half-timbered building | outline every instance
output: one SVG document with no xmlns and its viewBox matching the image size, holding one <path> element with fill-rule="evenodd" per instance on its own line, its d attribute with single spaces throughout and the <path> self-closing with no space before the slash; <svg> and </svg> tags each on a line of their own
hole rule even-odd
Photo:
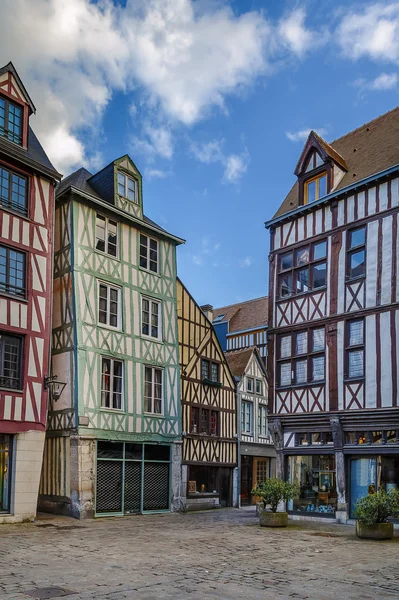
<svg viewBox="0 0 399 600">
<path fill-rule="evenodd" d="M 181 416 L 176 303 L 176 248 L 183 240 L 167 232 L 143 214 L 142 176 L 127 154 L 93 175 L 82 168 L 63 180 L 56 193 L 52 367 L 68 384 L 62 398 L 51 406 L 41 487 L 41 505 L 44 509 L 65 512 L 78 518 L 96 515 L 121 515 L 154 511 L 167 511 L 179 504 L 181 468 Z"/>
<path fill-rule="evenodd" d="M 398 222 L 399 200 L 399 107 L 329 144 L 311 131 L 295 170 L 297 180 L 275 216 L 266 224 L 271 236 L 269 300 L 268 358 L 269 408 L 273 414 L 272 429 L 278 453 L 278 474 L 300 484 L 300 497 L 288 504 L 292 513 L 334 517 L 343 521 L 352 516 L 354 504 L 358 498 L 376 489 L 390 489 L 399 487 L 399 410 L 398 405 L 399 297 Z"/>
<path fill-rule="evenodd" d="M 51 298 L 54 186 L 61 177 L 50 162 L 29 124 L 30 117 L 36 108 L 11 62 L 0 70 L 0 523 L 35 518 L 43 453 L 47 412 L 47 392 L 45 388 L 45 378 L 50 372 L 49 358 L 51 325 Z"/>
<path fill-rule="evenodd" d="M 275 470 L 275 449 L 269 433 L 268 418 L 267 378 L 264 364 L 256 347 L 225 353 L 228 364 L 237 384 L 237 404 L 240 465 L 240 505 L 254 504 L 257 499 L 251 495 L 252 488 L 272 476 Z"/>
<path fill-rule="evenodd" d="M 211 322 L 195 301 L 181 281 L 177 280 L 177 301 L 181 380 L 182 425 L 183 431 L 182 478 L 182 497 L 188 510 L 238 505 L 238 473 L 236 407 L 236 385 Z"/>
</svg>

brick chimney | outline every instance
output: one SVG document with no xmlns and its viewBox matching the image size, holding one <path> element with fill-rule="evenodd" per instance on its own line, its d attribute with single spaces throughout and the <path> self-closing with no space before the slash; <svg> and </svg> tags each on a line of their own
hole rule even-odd
<svg viewBox="0 0 399 600">
<path fill-rule="evenodd" d="M 200 307 L 203 312 L 204 312 L 205 316 L 209 319 L 212 324 L 213 320 L 213 306 L 209 304 L 207 304 Z"/>
</svg>

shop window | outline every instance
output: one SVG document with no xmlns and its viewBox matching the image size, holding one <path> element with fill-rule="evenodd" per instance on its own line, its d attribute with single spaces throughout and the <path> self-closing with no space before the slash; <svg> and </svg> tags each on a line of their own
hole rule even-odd
<svg viewBox="0 0 399 600">
<path fill-rule="evenodd" d="M 327 241 L 320 241 L 280 255 L 279 260 L 278 293 L 279 298 L 283 298 L 289 296 L 307 292 L 325 287 L 326 285 L 326 271 Z"/>
<path fill-rule="evenodd" d="M 278 350 L 277 385 L 281 387 L 296 385 L 300 385 L 324 381 L 325 375 L 325 329 L 323 327 L 302 331 L 287 335 L 283 335 L 278 338 Z"/>
<path fill-rule="evenodd" d="M 353 279 L 365 276 L 366 272 L 366 227 L 359 227 L 348 232 L 348 241 L 347 264 L 347 279 Z"/>
<path fill-rule="evenodd" d="M 392 444 L 399 443 L 399 438 L 397 430 L 381 430 L 377 431 L 372 430 L 368 431 L 345 431 L 344 438 L 345 444 L 349 445 L 380 444 Z"/>
<path fill-rule="evenodd" d="M 347 322 L 346 343 L 346 377 L 358 379 L 364 377 L 364 318 Z"/>
<path fill-rule="evenodd" d="M 311 433 L 308 432 L 304 433 L 296 433 L 296 446 L 321 445 L 333 445 L 333 438 L 331 432 L 313 432 Z"/>
<path fill-rule="evenodd" d="M 292 456 L 288 457 L 288 475 L 289 481 L 298 485 L 300 490 L 299 497 L 289 501 L 288 506 L 288 510 L 314 514 L 334 515 L 337 503 L 335 464 L 335 455 L 322 455 Z"/>
</svg>

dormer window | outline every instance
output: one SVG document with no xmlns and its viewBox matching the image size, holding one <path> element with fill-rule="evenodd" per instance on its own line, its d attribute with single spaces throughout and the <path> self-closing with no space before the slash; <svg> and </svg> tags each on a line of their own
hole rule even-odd
<svg viewBox="0 0 399 600">
<path fill-rule="evenodd" d="M 0 136 L 20 145 L 22 145 L 22 108 L 3 97 L 0 97 Z"/>
<path fill-rule="evenodd" d="M 304 182 L 304 204 L 309 204 L 327 195 L 327 174 L 328 173 L 324 172 Z"/>
<path fill-rule="evenodd" d="M 310 157 L 306 170 L 306 172 L 309 172 L 323 165 L 323 161 L 321 157 L 318 152 L 315 151 Z"/>
<path fill-rule="evenodd" d="M 119 172 L 118 175 L 118 194 L 124 197 L 133 202 L 137 202 L 136 197 L 136 183 L 134 179 L 124 174 Z"/>
</svg>

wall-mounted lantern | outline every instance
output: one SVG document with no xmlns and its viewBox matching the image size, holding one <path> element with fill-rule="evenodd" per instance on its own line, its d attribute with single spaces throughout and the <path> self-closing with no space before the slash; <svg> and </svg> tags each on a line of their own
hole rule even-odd
<svg viewBox="0 0 399 600">
<path fill-rule="evenodd" d="M 49 390 L 50 396 L 52 400 L 57 401 L 60 397 L 66 385 L 67 384 L 58 380 L 58 375 L 53 375 L 51 376 L 45 376 L 44 381 L 44 389 Z"/>
</svg>

